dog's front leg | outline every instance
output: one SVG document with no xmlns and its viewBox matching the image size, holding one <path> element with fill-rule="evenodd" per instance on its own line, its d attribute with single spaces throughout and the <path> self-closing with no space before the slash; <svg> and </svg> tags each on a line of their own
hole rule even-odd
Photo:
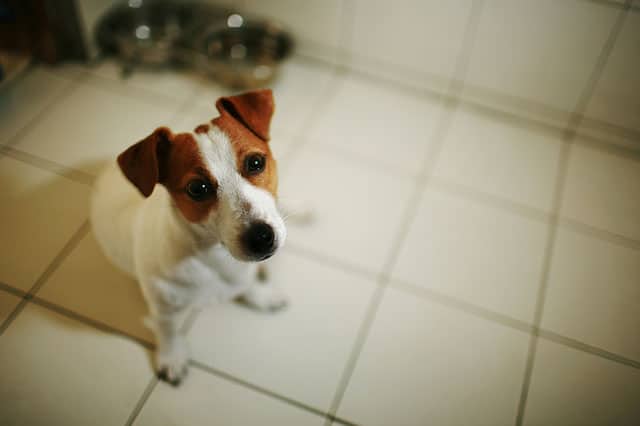
<svg viewBox="0 0 640 426">
<path fill-rule="evenodd" d="M 190 301 L 180 297 L 173 289 L 172 283 L 155 282 L 145 286 L 149 291 L 144 291 L 149 306 L 150 314 L 144 322 L 153 331 L 156 341 L 155 359 L 157 372 L 159 378 L 175 386 L 186 376 L 189 356 L 188 347 L 183 328 L 186 319 L 193 307 Z"/>
<path fill-rule="evenodd" d="M 284 308 L 288 305 L 288 298 L 280 288 L 270 281 L 266 275 L 266 271 L 263 264 L 258 268 L 250 268 L 246 276 L 251 282 L 247 290 L 242 296 L 242 300 L 249 306 L 258 310 L 272 312 L 280 310 Z"/>
</svg>

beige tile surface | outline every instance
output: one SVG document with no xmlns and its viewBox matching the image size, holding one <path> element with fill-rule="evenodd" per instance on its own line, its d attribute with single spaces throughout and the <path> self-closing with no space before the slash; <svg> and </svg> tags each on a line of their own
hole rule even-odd
<svg viewBox="0 0 640 426">
<path fill-rule="evenodd" d="M 0 212 L 0 280 L 14 287 L 28 291 L 54 258 L 79 228 L 88 215 L 87 207 L 89 188 L 55 174 L 41 170 L 8 157 L 0 157 Z"/>
<path fill-rule="evenodd" d="M 640 13 L 632 12 L 627 17 L 606 65 L 602 76 L 598 82 L 586 112 L 588 116 L 640 132 L 640 82 L 635 71 L 640 67 L 640 54 L 637 47 L 640 42 Z"/>
<path fill-rule="evenodd" d="M 336 93 L 316 122 L 310 135 L 314 143 L 321 144 L 363 159 L 369 162 L 375 167 L 382 166 L 412 174 L 418 174 L 423 166 L 436 122 L 441 112 L 441 108 L 437 102 L 431 102 L 427 99 L 397 91 L 374 82 L 351 77 L 345 77 Z"/>
<path fill-rule="evenodd" d="M 635 360 L 640 360 L 640 337 L 637 332 L 640 328 L 640 258 L 640 251 L 597 239 L 565 228 L 559 228 L 547 291 L 542 327 L 580 341 Z"/>
<path fill-rule="evenodd" d="M 423 75 L 448 77 L 453 75 L 457 58 L 461 50 L 465 29 L 472 5 L 471 1 L 442 2 L 434 1 L 400 0 L 391 5 L 384 0 L 357 0 L 355 4 L 352 32 L 352 48 L 355 66 L 377 75 L 384 71 L 376 62 L 393 64 L 400 74 L 406 69 Z"/>
<path fill-rule="evenodd" d="M 640 406 L 637 402 L 640 398 L 640 371 L 620 364 L 550 342 L 542 340 L 538 346 L 524 422 L 525 426 L 550 425 L 577 426 L 590 426 L 611 425 L 628 426 L 637 425 L 640 414 Z"/>
<path fill-rule="evenodd" d="M 523 333 L 450 310 L 393 289 L 388 288 L 348 386 L 338 413 L 360 424 L 375 425 L 412 425 L 423 424 L 446 425 L 512 425 L 515 419 L 528 345 L 528 336 Z"/>
<path fill-rule="evenodd" d="M 558 157 L 562 144 L 559 132 L 552 132 L 531 126 L 527 127 L 512 121 L 502 120 L 500 116 L 490 115 L 479 110 L 462 107 L 457 111 L 451 124 L 434 172 L 434 176 L 492 195 L 525 205 L 546 211 L 550 211 L 558 166 Z"/>
<path fill-rule="evenodd" d="M 538 287 L 540 283 L 547 228 L 544 223 L 508 212 L 433 190 L 427 190 L 421 202 L 416 217 L 409 230 L 392 273 L 393 278 L 448 295 L 478 306 L 527 322 L 532 321 Z"/>
<path fill-rule="evenodd" d="M 137 281 L 121 272 L 109 263 L 101 251 L 91 231 L 83 239 L 52 275 L 36 295 L 40 297 L 82 315 L 105 324 L 149 342 L 153 342 L 152 334 L 143 324 L 143 319 L 147 314 L 147 308 Z"/>
<path fill-rule="evenodd" d="M 221 424 L 232 426 L 293 425 L 307 425 L 320 426 L 324 424 L 324 418 L 282 402 L 236 384 L 192 368 L 187 381 L 177 389 L 163 383 L 159 384 L 145 405 L 134 424 L 138 426 L 200 425 Z"/>
<path fill-rule="evenodd" d="M 35 118 L 61 94 L 71 86 L 69 82 L 42 68 L 37 68 L 29 71 L 11 84 L 3 89 L 0 95 L 0 144 L 11 142 L 11 138 Z"/>
<path fill-rule="evenodd" d="M 176 104 L 149 103 L 146 99 L 128 97 L 121 93 L 108 90 L 104 87 L 83 84 L 69 96 L 57 104 L 55 108 L 38 122 L 16 147 L 35 155 L 46 158 L 52 161 L 90 173 L 96 173 L 102 161 L 113 158 L 127 147 L 147 136 L 158 126 L 167 124 L 177 108 Z"/>
<path fill-rule="evenodd" d="M 640 240 L 640 162 L 631 158 L 625 158 L 609 153 L 576 144 L 571 150 L 561 211 L 562 215 L 589 225 L 633 239 Z"/>
<path fill-rule="evenodd" d="M 0 289 L 0 324 L 2 324 L 16 307 L 20 301 L 20 298 L 10 293 Z"/>
<path fill-rule="evenodd" d="M 247 381 L 322 410 L 328 409 L 334 390 L 338 383 L 374 288 L 374 284 L 357 276 L 314 262 L 296 254 L 282 253 L 277 256 L 269 273 L 270 278 L 283 289 L 290 299 L 290 306 L 283 311 L 271 314 L 256 312 L 240 306 L 230 304 L 213 306 L 200 314 L 189 335 L 194 359 Z"/>
<path fill-rule="evenodd" d="M 280 194 L 283 198 L 306 203 L 312 207 L 315 220 L 311 226 L 291 229 L 287 239 L 293 244 L 375 272 L 379 271 L 388 257 L 391 244 L 403 218 L 403 211 L 409 199 L 413 184 L 411 180 L 387 174 L 382 170 L 359 163 L 330 150 L 307 146 L 296 156 L 285 170 L 281 182 Z"/>
<path fill-rule="evenodd" d="M 0 361 L 2 376 L 0 387 L 0 424 L 9 425 L 83 426 L 93 424 L 123 426 L 152 375 L 147 352 L 136 344 L 104 333 L 37 306 L 29 304 L 0 338 Z"/>
<path fill-rule="evenodd" d="M 543 0 L 532 2 L 525 0 L 495 0 L 484 3 L 467 78 L 467 84 L 495 90 L 501 93 L 530 100 L 564 111 L 572 111 L 588 79 L 616 18 L 618 10 L 596 2 Z"/>
<path fill-rule="evenodd" d="M 122 65 L 113 60 L 105 60 L 94 68 L 89 68 L 89 73 L 107 80 L 115 87 L 120 90 L 127 90 L 130 88 L 136 88 L 143 89 L 149 92 L 165 96 L 173 99 L 177 102 L 183 102 L 193 98 L 197 94 L 197 90 L 202 84 L 204 79 L 194 73 L 176 70 L 135 68 L 130 75 L 124 78 L 122 74 Z"/>
</svg>

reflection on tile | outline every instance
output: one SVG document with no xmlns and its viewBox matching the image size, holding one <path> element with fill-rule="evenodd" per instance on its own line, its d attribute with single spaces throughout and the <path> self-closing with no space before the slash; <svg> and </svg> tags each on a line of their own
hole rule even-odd
<svg viewBox="0 0 640 426">
<path fill-rule="evenodd" d="M 528 335 L 421 300 L 393 289 L 388 288 L 348 386 L 338 414 L 361 424 L 374 425 L 412 425 L 423 424 L 446 425 L 511 425 L 515 419 L 528 345 Z"/>
<path fill-rule="evenodd" d="M 152 334 L 143 324 L 143 319 L 147 314 L 147 308 L 137 281 L 121 272 L 109 263 L 102 253 L 92 233 L 89 233 L 79 244 L 52 275 L 37 294 L 41 298 L 59 305 L 79 314 L 108 325 L 149 342 L 153 342 Z"/>
<path fill-rule="evenodd" d="M 620 364 L 550 342 L 542 340 L 539 344 L 532 376 L 524 422 L 525 426 L 550 425 L 575 426 L 595 426 L 608 425 L 631 426 L 637 425 L 640 418 L 640 371 Z"/>
<path fill-rule="evenodd" d="M 389 255 L 394 237 L 398 231 L 413 185 L 411 180 L 384 174 L 382 170 L 364 165 L 330 151 L 308 146 L 295 157 L 282 178 L 280 194 L 283 198 L 310 204 L 314 210 L 315 221 L 309 226 L 292 229 L 287 239 L 297 245 L 378 273 Z"/>
<path fill-rule="evenodd" d="M 135 426 L 196 425 L 218 424 L 244 426 L 281 425 L 320 426 L 324 424 L 323 418 L 295 407 L 217 377 L 192 368 L 186 381 L 177 389 L 162 383 L 157 386 L 136 420 Z"/>
<path fill-rule="evenodd" d="M 35 68 L 2 90 L 0 98 L 0 144 L 11 142 L 11 138 L 21 129 L 27 125 L 65 90 L 69 90 L 69 82 L 42 68 Z"/>
<path fill-rule="evenodd" d="M 352 77 L 346 77 L 324 113 L 320 115 L 310 136 L 313 141 L 351 154 L 370 161 L 375 165 L 381 164 L 393 168 L 416 174 L 422 169 L 437 119 L 440 115 L 441 108 L 438 103 L 420 97 L 408 95 Z"/>
<path fill-rule="evenodd" d="M 112 60 L 108 60 L 95 67 L 88 69 L 91 74 L 110 80 L 114 87 L 118 87 L 125 90 L 129 87 L 144 89 L 151 92 L 172 98 L 179 102 L 185 101 L 187 98 L 192 97 L 202 82 L 202 79 L 193 73 L 184 70 L 152 69 L 134 69 L 132 73 L 128 76 L 123 78 L 122 71 L 122 65 Z"/>
<path fill-rule="evenodd" d="M 597 347 L 640 361 L 640 315 L 640 252 L 636 249 L 623 247 L 566 229 L 560 228 L 557 239 L 547 292 L 542 327 Z"/>
<path fill-rule="evenodd" d="M 55 174 L 44 171 L 7 157 L 1 157 L 0 162 L 0 202 L 0 257 L 0 281 L 25 291 L 29 290 L 50 263 L 81 225 L 87 216 L 87 199 L 89 188 Z"/>
<path fill-rule="evenodd" d="M 200 314 L 189 335 L 194 359 L 247 381 L 323 410 L 327 410 L 354 341 L 374 288 L 373 283 L 345 272 L 322 265 L 295 254 L 285 252 L 279 254 L 273 261 L 268 276 L 283 289 L 290 299 L 290 305 L 283 311 L 271 314 L 256 312 L 244 307 L 231 304 L 213 306 Z"/>
<path fill-rule="evenodd" d="M 618 10 L 596 2 L 540 0 L 533 2 L 525 0 L 495 0 L 484 3 L 466 82 L 470 85 L 487 88 L 509 95 L 533 101 L 565 111 L 573 110 L 598 58 L 617 16 Z"/>
<path fill-rule="evenodd" d="M 120 425 L 124 424 L 152 375 L 149 365 L 148 353 L 136 344 L 106 334 L 30 303 L 2 335 L 0 349 L 0 363 L 2 370 L 0 425 L 63 425 L 76 426 L 96 424 L 96 418 L 103 425 Z"/>
<path fill-rule="evenodd" d="M 98 170 L 97 163 L 114 157 L 127 147 L 147 136 L 157 127 L 167 124 L 178 105 L 157 105 L 83 83 L 79 88 L 56 105 L 54 109 L 35 125 L 16 147 L 34 155 L 93 174 Z"/>
<path fill-rule="evenodd" d="M 640 181 L 640 162 L 631 158 L 623 158 L 613 154 L 578 145 L 574 145 L 571 150 L 561 211 L 562 215 L 589 225 L 633 239 L 640 240 Z"/>
<path fill-rule="evenodd" d="M 546 211 L 550 211 L 554 189 L 559 153 L 562 144 L 559 133 L 554 133 L 531 127 L 522 127 L 514 123 L 503 121 L 498 117 L 485 114 L 477 110 L 462 108 L 456 112 L 434 172 L 437 176 L 483 192 Z"/>
<path fill-rule="evenodd" d="M 542 263 L 548 226 L 541 222 L 433 190 L 427 190 L 402 247 L 392 274 L 393 278 L 442 293 L 481 307 L 527 322 L 532 322 L 536 298 L 542 272 Z"/>
</svg>

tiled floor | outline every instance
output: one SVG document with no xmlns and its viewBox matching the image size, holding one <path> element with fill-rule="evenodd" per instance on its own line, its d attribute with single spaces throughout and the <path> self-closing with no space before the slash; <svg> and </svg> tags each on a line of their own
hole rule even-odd
<svg viewBox="0 0 640 426">
<path fill-rule="evenodd" d="M 290 226 L 288 246 L 274 260 L 271 275 L 288 293 L 293 303 L 286 311 L 273 315 L 260 314 L 234 304 L 209 307 L 195 319 L 189 333 L 192 352 L 191 373 L 177 390 L 156 380 L 151 368 L 151 335 L 140 323 L 146 309 L 136 284 L 111 267 L 102 256 L 86 221 L 91 179 L 99 164 L 163 123 L 185 130 L 214 115 L 213 102 L 227 90 L 185 74 L 140 72 L 123 83 L 114 64 L 104 63 L 96 68 L 34 69 L 0 94 L 0 374 L 0 425 L 307 425 L 340 424 L 395 425 L 640 425 L 640 155 L 596 141 L 588 140 L 466 103 L 448 102 L 354 74 L 347 74 L 301 59 L 292 60 L 275 88 L 277 109 L 273 144 L 281 165 L 282 197 L 312 202 L 317 220 L 307 227 Z"/>
</svg>

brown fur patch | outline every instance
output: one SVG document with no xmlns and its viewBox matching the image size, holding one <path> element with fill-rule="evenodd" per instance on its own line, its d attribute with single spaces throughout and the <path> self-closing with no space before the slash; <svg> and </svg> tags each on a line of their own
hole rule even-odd
<svg viewBox="0 0 640 426">
<path fill-rule="evenodd" d="M 149 136 L 125 150 L 118 158 L 118 162 L 122 171 L 131 183 L 135 185 L 143 196 L 148 197 L 153 191 L 157 183 L 164 185 L 172 197 L 175 204 L 186 219 L 192 222 L 199 222 L 205 219 L 209 213 L 217 204 L 217 199 L 215 195 L 203 201 L 194 201 L 187 193 L 186 188 L 188 183 L 195 178 L 209 181 L 215 189 L 217 185 L 215 178 L 209 173 L 203 160 L 194 137 L 190 133 L 173 134 L 166 126 L 157 129 Z"/>
<path fill-rule="evenodd" d="M 266 190 L 276 197 L 278 184 L 277 167 L 276 161 L 273 157 L 268 143 L 258 137 L 252 132 L 234 120 L 228 117 L 221 116 L 212 120 L 212 123 L 217 126 L 228 135 L 232 146 L 236 155 L 236 166 L 238 173 L 254 185 Z M 265 169 L 260 173 L 256 175 L 249 175 L 245 173 L 244 166 L 245 158 L 252 154 L 262 154 L 265 158 Z"/>
<path fill-rule="evenodd" d="M 202 124 L 198 126 L 197 126 L 194 131 L 196 133 L 205 134 L 209 131 L 209 127 L 210 128 L 208 124 Z"/>
<path fill-rule="evenodd" d="M 186 219 L 192 222 L 199 222 L 205 219 L 208 215 L 217 205 L 217 199 L 215 195 L 205 201 L 195 201 L 189 197 L 186 191 L 187 184 L 194 179 L 208 180 L 217 189 L 217 181 L 209 172 L 204 161 L 201 156 L 197 143 L 192 135 L 187 133 L 175 135 L 171 148 L 166 169 L 167 171 L 165 178 L 161 183 L 165 186 L 171 195 L 176 205 Z"/>
</svg>

